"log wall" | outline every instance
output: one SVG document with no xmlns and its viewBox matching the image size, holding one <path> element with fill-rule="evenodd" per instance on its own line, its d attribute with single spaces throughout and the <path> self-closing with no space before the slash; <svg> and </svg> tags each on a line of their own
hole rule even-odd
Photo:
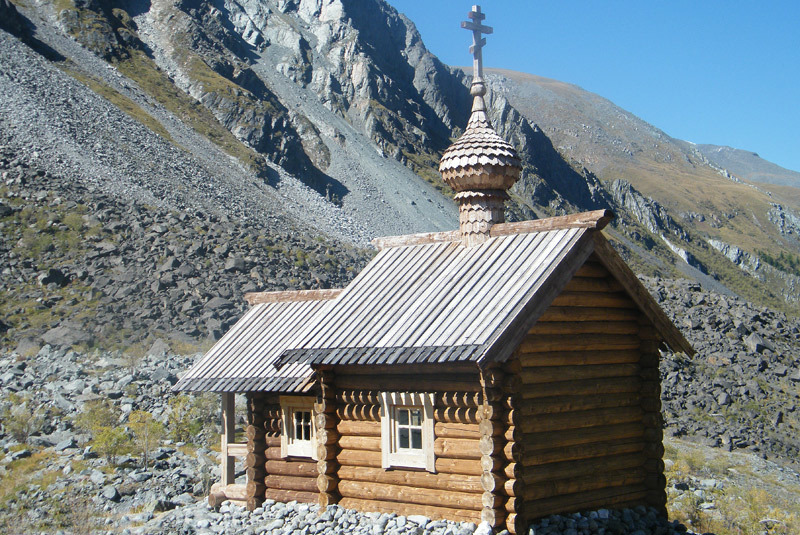
<svg viewBox="0 0 800 535">
<path fill-rule="evenodd" d="M 339 452 L 336 456 L 338 492 L 341 496 L 340 506 L 366 511 L 389 512 L 406 515 L 415 514 L 460 521 L 480 522 L 484 489 L 481 482 L 480 421 L 483 401 L 477 371 L 465 372 L 461 369 L 444 374 L 440 371 L 427 377 L 423 374 L 397 376 L 398 384 L 392 383 L 391 370 L 380 370 L 379 375 L 370 375 L 365 369 L 345 370 L 337 368 L 334 384 Z M 385 387 L 386 391 L 436 392 L 434 401 L 435 473 L 417 469 L 382 469 L 380 407 L 380 388 Z M 469 387 L 461 390 L 441 392 L 446 378 L 453 378 L 453 384 Z"/>
<path fill-rule="evenodd" d="M 658 362 L 658 337 L 652 327 L 604 266 L 590 258 L 529 332 L 507 366 L 517 366 L 519 379 L 510 398 L 505 453 L 508 464 L 505 471 L 509 529 L 520 529 L 532 520 L 548 515 L 602 507 L 623 507 L 643 504 L 656 506 L 665 512 L 666 499 L 662 457 Z"/>
<path fill-rule="evenodd" d="M 279 397 L 273 394 L 248 393 L 248 424 L 246 431 L 248 442 L 248 454 L 245 460 L 247 483 L 248 507 L 257 508 L 266 498 L 285 502 L 295 500 L 300 502 L 313 503 L 318 502 L 317 476 L 317 461 L 310 459 L 282 458 L 281 451 L 282 414 Z"/>
</svg>

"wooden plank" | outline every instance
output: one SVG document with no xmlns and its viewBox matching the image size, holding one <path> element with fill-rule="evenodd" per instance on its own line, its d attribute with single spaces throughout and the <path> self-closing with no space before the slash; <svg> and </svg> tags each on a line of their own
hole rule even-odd
<svg viewBox="0 0 800 535">
<path fill-rule="evenodd" d="M 528 522 L 534 519 L 555 514 L 602 508 L 613 508 L 640 504 L 644 505 L 648 490 L 642 485 L 626 485 L 626 486 L 601 489 L 537 500 L 532 500 L 525 503 L 525 515 Z"/>
<path fill-rule="evenodd" d="M 523 383 L 527 385 L 565 381 L 593 379 L 611 377 L 639 377 L 640 365 L 633 363 L 625 363 L 621 364 L 586 365 L 570 366 L 557 366 L 525 367 L 519 375 Z"/>
<path fill-rule="evenodd" d="M 482 493 L 480 477 L 463 475 L 438 473 L 434 474 L 428 472 L 412 470 L 387 470 L 380 468 L 357 466 L 341 466 L 338 472 L 340 480 L 360 481 L 368 484 L 377 483 L 396 485 L 418 488 L 435 489 L 442 491 L 470 492 L 478 494 Z"/>
<path fill-rule="evenodd" d="M 552 306 L 561 307 L 574 307 L 613 308 L 632 309 L 637 306 L 625 293 L 587 292 L 583 291 L 578 292 L 564 291 L 552 301 Z"/>
<path fill-rule="evenodd" d="M 566 381 L 529 385 L 524 385 L 518 394 L 524 399 L 532 399 L 564 395 L 599 395 L 632 392 L 639 392 L 642 386 L 642 381 L 637 378 L 625 377 L 618 378 L 604 378 L 584 380 Z"/>
<path fill-rule="evenodd" d="M 471 522 L 477 524 L 480 522 L 480 511 L 463 510 L 459 508 L 450 508 L 438 506 L 424 506 L 408 503 L 386 502 L 378 500 L 367 500 L 355 498 L 342 498 L 338 504 L 345 509 L 353 509 L 364 512 L 373 512 L 403 515 L 407 516 L 416 514 L 428 517 L 434 519 L 444 519 L 462 522 Z"/>
<path fill-rule="evenodd" d="M 645 456 L 638 452 L 579 460 L 568 461 L 532 466 L 526 466 L 523 470 L 520 478 L 527 487 L 538 485 L 544 481 L 559 479 L 565 479 L 584 476 L 588 474 L 595 474 L 600 478 L 605 472 L 644 467 Z"/>
<path fill-rule="evenodd" d="M 244 299 L 251 305 L 266 303 L 306 301 L 319 300 L 327 300 L 336 298 L 342 291 L 342 289 L 319 289 L 315 290 L 280 291 L 272 292 L 249 292 L 244 294 Z"/>
<path fill-rule="evenodd" d="M 515 409 L 522 417 L 596 409 L 639 405 L 641 397 L 639 392 L 624 392 L 626 393 L 608 394 L 601 396 L 587 396 L 569 395 L 540 398 L 534 402 L 522 404 L 519 409 Z"/>
<path fill-rule="evenodd" d="M 265 492 L 265 498 L 281 502 L 287 503 L 291 501 L 295 501 L 303 503 L 316 503 L 318 500 L 318 492 L 302 491 L 295 491 L 291 490 L 267 488 Z"/>
<path fill-rule="evenodd" d="M 604 278 L 609 276 L 609 273 L 603 264 L 598 261 L 592 261 L 591 256 L 576 273 L 575 277 L 592 278 Z"/>
<path fill-rule="evenodd" d="M 639 333 L 639 327 L 637 323 L 632 321 L 585 321 L 545 322 L 539 321 L 529 330 L 529 335 L 533 336 L 542 335 L 565 335 L 588 334 L 606 334 L 635 335 Z"/>
<path fill-rule="evenodd" d="M 267 460 L 266 465 L 266 472 L 270 475 L 276 475 L 302 477 L 316 477 L 318 473 L 316 461 L 297 461 L 275 460 Z"/>
<path fill-rule="evenodd" d="M 666 315 L 632 271 L 613 248 L 605 237 L 598 233 L 594 238 L 596 254 L 599 259 L 612 274 L 626 289 L 631 298 L 646 315 L 673 350 L 683 352 L 690 356 L 694 355 L 695 351 L 682 334 Z"/>
<path fill-rule="evenodd" d="M 572 228 L 584 228 L 598 230 L 602 230 L 615 216 L 611 210 L 598 210 L 542 219 L 508 223 L 501 223 L 491 226 L 490 237 L 535 232 L 539 232 Z"/>
<path fill-rule="evenodd" d="M 317 492 L 317 478 L 318 474 L 314 473 L 312 477 L 291 476 L 283 475 L 276 475 L 268 474 L 265 479 L 266 486 L 271 489 L 276 489 L 309 492 Z"/>
<path fill-rule="evenodd" d="M 223 393 L 221 396 L 221 413 L 222 425 L 221 448 L 221 484 L 226 487 L 234 483 L 235 479 L 235 473 L 234 458 L 229 451 L 230 444 L 233 443 L 235 435 L 235 398 L 233 393 Z"/>
<path fill-rule="evenodd" d="M 607 437 L 608 440 L 601 442 L 594 442 L 575 445 L 561 446 L 549 449 L 526 451 L 526 456 L 523 463 L 517 463 L 526 467 L 535 467 L 542 464 L 588 459 L 627 453 L 645 452 L 645 443 L 642 437 L 633 437 L 625 438 Z"/>
<path fill-rule="evenodd" d="M 232 457 L 246 457 L 249 452 L 248 449 L 248 443 L 229 443 L 227 446 L 227 454 Z"/>
<path fill-rule="evenodd" d="M 601 278 L 581 277 L 576 274 L 567 284 L 564 288 L 564 291 L 571 292 L 611 293 L 615 293 L 624 291 L 623 286 L 612 277 Z"/>
<path fill-rule="evenodd" d="M 482 510 L 481 494 L 447 491 L 440 489 L 428 489 L 378 483 L 372 482 L 366 486 L 363 482 L 342 480 L 339 484 L 339 491 L 343 498 L 350 498 L 385 501 L 395 503 L 404 503 L 429 506 L 436 506 L 469 510 Z"/>
<path fill-rule="evenodd" d="M 453 242 L 460 241 L 460 234 L 458 230 L 452 231 L 421 233 L 406 235 L 378 237 L 371 240 L 371 244 L 376 247 L 379 251 L 387 248 L 398 247 L 402 247 L 441 242 Z"/>
<path fill-rule="evenodd" d="M 560 351 L 529 353 L 519 352 L 515 354 L 523 367 L 568 366 L 598 365 L 632 363 L 639 362 L 641 355 L 639 350 L 597 350 L 593 351 Z"/>
<path fill-rule="evenodd" d="M 535 433 L 524 434 L 524 449 L 525 456 L 534 452 L 549 450 L 555 448 L 586 445 L 603 441 L 614 440 L 640 439 L 644 436 L 645 428 L 641 423 L 637 422 L 621 424 Z"/>
<path fill-rule="evenodd" d="M 552 321 L 561 322 L 604 321 L 637 322 L 641 316 L 640 312 L 633 308 L 582 307 L 573 307 L 551 306 L 539 317 L 538 322 L 548 322 Z"/>
<path fill-rule="evenodd" d="M 644 412 L 639 405 L 627 407 L 617 407 L 553 414 L 547 414 L 523 418 L 518 427 L 524 433 L 533 433 L 610 425 L 637 422 L 641 422 Z"/>
<path fill-rule="evenodd" d="M 526 334 L 523 338 L 518 348 L 518 353 L 528 353 L 562 351 L 626 350 L 639 349 L 640 341 L 637 336 L 610 334 L 586 334 L 578 336 L 548 335 L 538 335 L 534 336 Z"/>
</svg>

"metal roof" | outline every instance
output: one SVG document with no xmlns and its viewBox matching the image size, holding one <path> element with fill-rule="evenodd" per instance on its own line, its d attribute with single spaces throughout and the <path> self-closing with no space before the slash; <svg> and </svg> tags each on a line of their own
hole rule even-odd
<svg viewBox="0 0 800 535">
<path fill-rule="evenodd" d="M 178 381 L 173 390 L 232 392 L 262 391 L 301 392 L 307 388 L 313 372 L 307 363 L 297 362 L 277 369 L 273 364 L 286 348 L 294 346 L 297 329 L 305 323 L 313 324 L 315 315 L 331 305 L 331 300 L 264 303 L 255 305 L 213 346 L 211 350 Z"/>
<path fill-rule="evenodd" d="M 582 227 L 543 232 L 509 235 L 492 238 L 479 246 L 465 247 L 459 242 L 442 242 L 383 249 L 324 312 L 316 315 L 313 322 L 301 326 L 296 347 L 288 348 L 277 364 L 280 368 L 300 362 L 323 364 L 388 364 L 432 362 L 480 362 L 492 357 L 486 352 L 521 311 L 555 275 L 565 284 L 592 251 L 590 231 Z M 546 307 L 555 296 L 554 292 L 542 305 Z"/>
<path fill-rule="evenodd" d="M 466 247 L 456 240 L 386 248 L 380 251 L 350 285 L 332 299 L 264 303 L 253 306 L 215 346 L 176 383 L 175 390 L 301 392 L 309 387 L 313 375 L 312 364 L 393 364 L 459 362 L 483 362 L 507 357 L 507 330 L 518 330 L 520 317 L 537 318 L 593 250 L 591 228 L 564 228 L 546 231 L 496 236 L 477 246 Z"/>
</svg>

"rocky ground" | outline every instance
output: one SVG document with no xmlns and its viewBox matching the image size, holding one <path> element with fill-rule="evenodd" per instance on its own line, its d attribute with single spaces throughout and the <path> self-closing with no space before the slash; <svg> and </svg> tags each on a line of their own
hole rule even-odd
<svg viewBox="0 0 800 535">
<path fill-rule="evenodd" d="M 372 253 L 323 238 L 313 238 L 282 220 L 239 220 L 203 210 L 171 210 L 134 200 L 126 200 L 30 165 L 7 146 L 0 145 L 0 256 L 3 260 L 0 281 L 0 343 L 25 355 L 47 343 L 88 348 L 100 345 L 142 351 L 159 338 L 174 346 L 205 344 L 219 338 L 244 310 L 243 293 L 250 291 L 342 287 L 365 263 Z"/>
</svg>

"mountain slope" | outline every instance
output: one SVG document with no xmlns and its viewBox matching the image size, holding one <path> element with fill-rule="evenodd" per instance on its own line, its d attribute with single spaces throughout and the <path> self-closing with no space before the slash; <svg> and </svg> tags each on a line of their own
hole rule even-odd
<svg viewBox="0 0 800 535">
<path fill-rule="evenodd" d="M 14 152 L 29 157 L 44 170 L 130 198 L 180 210 L 199 209 L 262 222 L 265 233 L 275 217 L 283 225 L 362 245 L 376 235 L 455 228 L 457 211 L 435 169 L 442 151 L 463 128 L 469 115 L 469 77 L 441 63 L 425 49 L 414 24 L 381 0 L 218 0 L 210 3 L 191 0 L 18 0 L 24 28 L 16 30 L 33 47 L 24 53 L 19 45 L 8 46 L 8 72 L 29 69 L 31 75 L 9 76 L 2 83 L 7 97 L 0 118 Z M 792 188 L 754 186 L 725 173 L 693 147 L 672 138 L 602 98 L 568 84 L 524 74 L 489 70 L 491 119 L 500 133 L 519 148 L 524 174 L 513 190 L 507 216 L 513 220 L 598 208 L 613 208 L 619 218 L 608 231 L 621 252 L 641 273 L 696 277 L 705 286 L 792 311 L 800 305 L 800 275 L 791 266 L 800 251 L 800 206 Z M 41 113 L 36 106 L 49 98 L 56 104 Z M 37 80 L 54 80 L 55 90 Z"/>
<path fill-rule="evenodd" d="M 788 186 L 800 188 L 800 172 L 789 170 L 763 159 L 757 154 L 752 152 L 725 146 L 699 144 L 695 146 L 708 160 L 747 181 Z"/>
</svg>

